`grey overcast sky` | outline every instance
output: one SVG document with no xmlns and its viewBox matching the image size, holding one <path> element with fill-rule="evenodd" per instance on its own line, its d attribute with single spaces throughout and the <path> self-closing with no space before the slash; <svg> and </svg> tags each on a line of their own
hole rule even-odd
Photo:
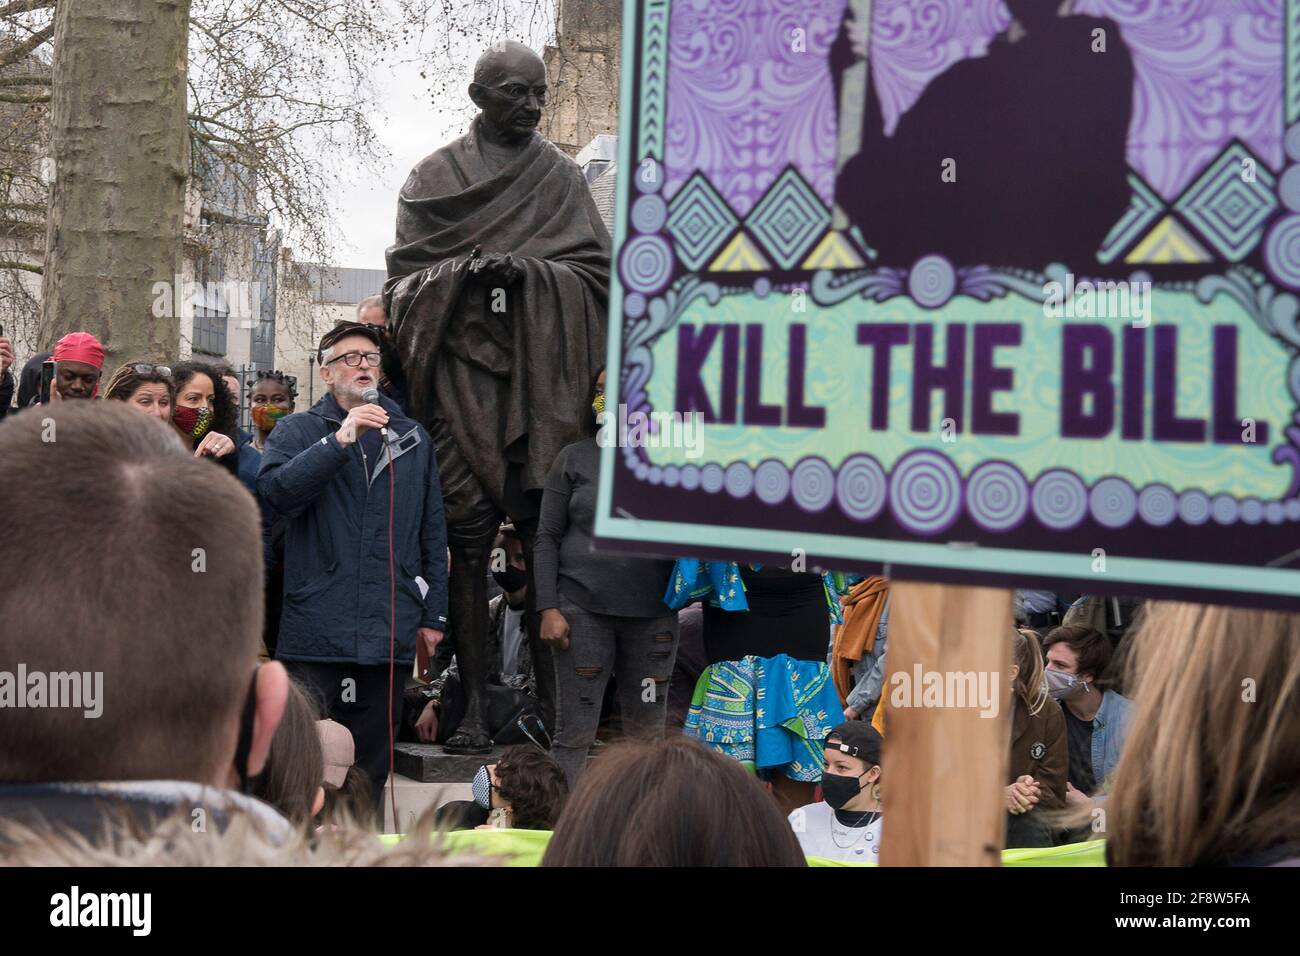
<svg viewBox="0 0 1300 956">
<path fill-rule="evenodd" d="M 411 168 L 422 158 L 464 131 L 470 114 L 468 96 L 464 93 L 465 113 L 458 114 L 451 109 L 436 110 L 429 99 L 428 82 L 419 76 L 420 68 L 416 63 L 391 68 L 373 79 L 385 115 L 371 118 L 379 138 L 391 155 L 379 180 L 354 178 L 353 185 L 339 197 L 337 211 L 344 238 L 332 264 L 346 267 L 384 269 L 384 249 L 393 242 L 397 194 Z"/>
<path fill-rule="evenodd" d="M 343 237 L 330 265 L 358 268 L 384 269 L 384 250 L 393 242 L 397 195 L 408 173 L 419 160 L 466 130 L 474 111 L 467 92 L 475 59 L 494 38 L 520 39 L 541 55 L 545 44 L 554 34 L 554 0 L 478 0 L 477 8 L 499 11 L 492 19 L 504 29 L 499 35 L 492 28 L 453 40 L 460 75 L 447 84 L 420 77 L 420 63 L 382 64 L 372 72 L 371 81 L 382 113 L 370 118 L 381 143 L 391 153 L 378 180 L 356 176 L 338 198 L 336 210 Z M 420 57 L 413 48 L 395 51 L 395 58 L 445 63 L 446 57 Z M 436 105 L 430 100 L 432 86 L 446 90 L 447 100 Z"/>
</svg>

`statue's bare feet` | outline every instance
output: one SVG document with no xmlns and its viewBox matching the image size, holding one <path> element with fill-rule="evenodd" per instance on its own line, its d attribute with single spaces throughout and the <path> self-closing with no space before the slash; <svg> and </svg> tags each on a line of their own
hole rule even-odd
<svg viewBox="0 0 1300 956">
<path fill-rule="evenodd" d="M 480 722 L 466 718 L 457 730 L 444 744 L 445 753 L 460 755 L 485 754 L 491 751 L 493 742 L 484 725 Z"/>
</svg>

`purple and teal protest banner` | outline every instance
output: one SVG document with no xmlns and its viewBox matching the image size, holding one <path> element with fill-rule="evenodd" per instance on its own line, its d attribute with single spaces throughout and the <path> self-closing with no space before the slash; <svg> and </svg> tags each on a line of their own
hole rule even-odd
<svg viewBox="0 0 1300 956">
<path fill-rule="evenodd" d="M 666 0 L 625 2 L 616 231 L 607 399 L 596 532 L 603 546 L 652 553 L 816 564 L 946 581 L 1075 585 L 1094 592 L 1192 596 L 1235 603 L 1300 606 L 1300 0 Z"/>
</svg>

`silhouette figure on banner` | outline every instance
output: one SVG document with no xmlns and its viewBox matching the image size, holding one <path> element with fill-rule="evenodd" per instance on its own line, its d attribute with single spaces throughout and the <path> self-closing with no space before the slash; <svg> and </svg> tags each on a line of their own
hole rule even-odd
<svg viewBox="0 0 1300 956">
<path fill-rule="evenodd" d="M 856 22 L 854 8 L 871 6 L 851 0 L 829 58 L 841 131 L 835 202 L 885 264 L 909 266 L 925 254 L 939 253 L 958 265 L 982 264 L 1039 268 L 1055 260 L 1080 269 L 1097 266 L 1096 252 L 1129 205 L 1126 152 L 1134 76 L 1132 59 L 1114 20 L 1071 15 L 1069 0 L 1005 0 L 1014 19 L 1008 29 L 991 40 L 986 56 L 960 61 L 932 79 L 889 137 L 869 61 L 869 25 Z"/>
</svg>

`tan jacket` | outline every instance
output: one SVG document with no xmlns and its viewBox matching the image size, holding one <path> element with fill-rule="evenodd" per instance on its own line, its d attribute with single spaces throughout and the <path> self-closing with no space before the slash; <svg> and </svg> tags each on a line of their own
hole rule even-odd
<svg viewBox="0 0 1300 956">
<path fill-rule="evenodd" d="M 842 705 L 846 703 L 854 685 L 852 675 L 853 666 L 871 652 L 876 638 L 881 618 L 889 593 L 888 579 L 872 576 L 855 585 L 840 600 L 843 607 L 843 621 L 836 629 L 833 639 L 830 665 L 833 681 Z"/>
</svg>

